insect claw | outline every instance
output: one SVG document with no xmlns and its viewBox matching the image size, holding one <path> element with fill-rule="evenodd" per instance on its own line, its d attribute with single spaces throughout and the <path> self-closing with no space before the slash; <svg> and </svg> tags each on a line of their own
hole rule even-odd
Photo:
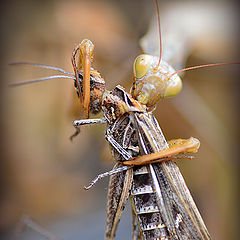
<svg viewBox="0 0 240 240">
<path fill-rule="evenodd" d="M 81 131 L 79 127 L 75 126 L 75 133 L 72 134 L 69 138 L 71 142 L 73 142 L 73 138 L 74 138 L 79 134 L 80 134 Z"/>
<path fill-rule="evenodd" d="M 83 189 L 85 190 L 89 190 L 89 186 L 84 186 Z"/>
<path fill-rule="evenodd" d="M 87 191 L 88 190 L 94 185 L 96 184 L 94 183 L 89 184 L 88 186 L 84 186 L 83 189 Z"/>
<path fill-rule="evenodd" d="M 95 185 L 98 181 L 99 180 L 103 177 L 100 175 L 98 175 L 88 186 L 84 186 L 83 188 L 84 190 L 88 190 Z"/>
</svg>

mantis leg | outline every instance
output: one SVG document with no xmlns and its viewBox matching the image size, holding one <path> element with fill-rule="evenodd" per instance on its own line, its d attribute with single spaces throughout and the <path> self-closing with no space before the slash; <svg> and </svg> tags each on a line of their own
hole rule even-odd
<svg viewBox="0 0 240 240">
<path fill-rule="evenodd" d="M 126 160 L 121 163 L 128 166 L 123 166 L 104 173 L 97 176 L 88 186 L 84 187 L 85 191 L 89 189 L 94 185 L 95 185 L 97 181 L 107 176 L 109 176 L 128 170 L 135 165 L 143 165 L 153 163 L 186 158 L 188 159 L 192 159 L 192 156 L 179 155 L 182 153 L 192 153 L 197 152 L 200 145 L 200 143 L 198 139 L 192 137 L 188 139 L 176 139 L 169 141 L 169 149 L 164 150 L 159 152 L 140 156 L 133 159 L 130 154 L 119 144 L 108 134 L 106 137 L 111 146 L 115 148 Z M 89 119 L 85 120 L 73 121 L 76 127 L 80 125 L 99 123 L 103 123 L 106 121 L 102 119 Z"/>
<path fill-rule="evenodd" d="M 90 117 L 89 116 L 90 93 L 90 74 L 91 64 L 93 56 L 94 45 L 93 44 L 90 40 L 86 39 L 84 39 L 74 50 L 72 54 L 72 64 L 74 69 L 76 81 L 76 85 L 79 93 L 81 97 L 80 98 L 80 99 L 83 104 L 83 106 L 86 118 Z M 83 89 L 83 97 L 81 94 L 81 86 L 80 82 L 78 78 L 78 73 L 79 69 L 83 71 L 83 81 L 82 85 Z M 79 50 L 79 60 L 77 65 L 76 63 L 76 55 Z"/>
<path fill-rule="evenodd" d="M 119 152 L 125 159 L 126 160 L 122 162 L 122 164 L 127 165 L 143 165 L 151 163 L 162 162 L 172 160 L 181 159 L 185 158 L 188 159 L 192 159 L 192 156 L 180 155 L 178 154 L 191 153 L 196 153 L 198 150 L 200 146 L 200 141 L 197 139 L 192 137 L 188 139 L 175 139 L 168 141 L 169 147 L 169 148 L 159 152 L 144 155 L 134 158 L 119 144 L 109 135 L 106 135 L 106 138 L 113 148 Z"/>
<path fill-rule="evenodd" d="M 159 162 L 180 158 L 177 156 L 179 155 L 175 156 L 176 154 L 187 153 L 196 153 L 200 147 L 200 143 L 198 139 L 192 137 L 188 139 L 176 139 L 169 141 L 169 148 L 159 152 L 144 155 L 140 156 L 128 161 L 124 161 L 123 164 L 126 165 L 142 165 Z"/>
</svg>

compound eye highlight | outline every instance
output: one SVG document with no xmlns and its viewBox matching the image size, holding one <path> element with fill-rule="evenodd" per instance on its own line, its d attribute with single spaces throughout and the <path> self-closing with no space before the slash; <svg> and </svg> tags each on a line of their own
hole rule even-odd
<svg viewBox="0 0 240 240">
<path fill-rule="evenodd" d="M 133 67 L 134 76 L 139 79 L 140 78 L 142 78 L 148 71 L 150 67 L 151 60 L 151 56 L 146 54 L 141 54 L 143 55 L 140 55 L 135 59 Z"/>
</svg>

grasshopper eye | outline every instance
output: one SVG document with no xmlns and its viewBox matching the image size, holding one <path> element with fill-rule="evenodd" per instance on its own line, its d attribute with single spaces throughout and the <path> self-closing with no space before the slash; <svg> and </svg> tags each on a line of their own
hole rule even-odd
<svg viewBox="0 0 240 240">
<path fill-rule="evenodd" d="M 168 82 L 165 90 L 163 96 L 164 98 L 176 96 L 181 90 L 182 88 L 182 82 L 181 78 L 177 75 L 175 75 L 171 77 Z"/>
<path fill-rule="evenodd" d="M 142 78 L 148 71 L 150 67 L 151 61 L 151 56 L 146 54 L 141 54 L 143 55 L 140 55 L 135 59 L 133 67 L 134 76 L 139 79 L 140 78 Z"/>
</svg>

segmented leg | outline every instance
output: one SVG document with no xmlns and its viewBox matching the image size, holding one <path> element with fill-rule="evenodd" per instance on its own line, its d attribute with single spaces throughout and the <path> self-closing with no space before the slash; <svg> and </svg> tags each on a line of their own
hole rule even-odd
<svg viewBox="0 0 240 240">
<path fill-rule="evenodd" d="M 125 159 L 126 161 L 121 162 L 125 165 L 144 165 L 146 164 L 160 162 L 183 158 L 189 159 L 193 159 L 192 158 L 191 156 L 179 155 L 176 154 L 185 153 L 196 153 L 200 147 L 200 143 L 198 139 L 192 137 L 188 139 L 174 139 L 169 141 L 169 149 L 166 149 L 162 151 L 155 153 L 143 155 L 135 158 L 132 158 L 131 154 L 130 154 L 119 144 L 109 135 L 107 133 L 106 138 L 113 148 L 119 152 Z"/>
<path fill-rule="evenodd" d="M 100 118 L 102 119 L 90 119 L 76 120 L 73 122 L 73 126 L 74 126 L 76 130 L 75 133 L 70 136 L 70 140 L 72 141 L 74 137 L 76 137 L 80 132 L 80 126 L 84 125 L 93 124 L 103 124 L 107 122 L 105 118 Z"/>
<path fill-rule="evenodd" d="M 178 149 L 176 148 L 180 147 L 184 148 L 185 145 L 186 149 L 186 150 L 182 152 L 192 153 L 196 153 L 198 150 L 200 146 L 200 141 L 196 138 L 191 137 L 188 139 L 174 139 L 167 141 L 168 145 L 170 149 Z"/>
<path fill-rule="evenodd" d="M 191 138 L 185 140 L 183 139 L 176 139 L 169 141 L 170 143 L 170 148 L 159 152 L 140 156 L 141 157 L 132 158 L 130 154 L 117 143 L 111 136 L 107 135 L 106 137 L 109 142 L 126 160 L 121 163 L 128 166 L 122 166 L 118 168 L 114 168 L 113 170 L 103 173 L 99 175 L 94 179 L 92 181 L 89 185 L 84 187 L 85 191 L 89 189 L 93 186 L 101 179 L 108 176 L 111 176 L 118 173 L 128 170 L 134 165 L 143 165 L 152 163 L 163 162 L 171 160 L 184 159 L 191 159 L 194 157 L 178 154 L 179 153 L 187 153 L 196 152 L 200 145 L 199 141 L 196 139 L 191 137 Z M 90 120 L 102 120 L 100 119 L 88 119 L 86 120 L 80 120 L 81 122 L 85 121 L 86 122 L 90 122 Z"/>
<path fill-rule="evenodd" d="M 78 90 L 80 96 L 80 100 L 83 104 L 83 106 L 86 118 L 90 117 L 89 116 L 90 93 L 90 74 L 91 64 L 93 56 L 94 45 L 93 44 L 90 40 L 86 39 L 84 39 L 74 50 L 72 54 L 72 64 L 74 69 L 76 81 L 77 90 Z M 78 75 L 79 70 L 83 70 L 83 77 L 82 88 L 79 80 Z M 76 63 L 76 55 L 79 50 L 79 61 L 77 65 Z M 81 94 L 81 87 L 83 90 L 83 97 Z"/>
<path fill-rule="evenodd" d="M 89 112 L 90 96 L 90 77 L 91 61 L 92 63 L 94 45 L 93 44 L 90 40 L 84 39 L 81 43 L 80 50 L 79 67 L 83 69 L 83 106 L 85 113 L 86 118 L 90 117 L 89 116 Z"/>
<path fill-rule="evenodd" d="M 127 170 L 131 168 L 131 166 L 122 166 L 118 168 L 114 168 L 113 170 L 103 173 L 99 175 L 94 179 L 93 179 L 89 185 L 84 187 L 85 190 L 88 190 L 98 182 L 96 181 L 98 181 L 103 178 L 108 176 L 112 176 L 113 175 Z"/>
<path fill-rule="evenodd" d="M 92 187 L 100 180 L 105 177 L 111 176 L 118 173 L 128 170 L 133 167 L 129 165 L 130 166 L 123 166 L 106 172 L 98 175 L 96 178 L 94 178 L 88 186 L 84 186 L 84 190 L 88 190 Z M 159 162 L 170 161 L 168 160 L 185 159 L 190 159 L 194 158 L 192 156 L 178 155 L 179 156 L 174 156 L 162 158 L 155 161 L 152 162 L 154 163 Z"/>
<path fill-rule="evenodd" d="M 102 119 L 88 119 L 76 120 L 73 122 L 73 126 L 76 127 L 84 125 L 93 124 L 103 124 L 107 122 L 105 118 L 100 118 Z"/>
<path fill-rule="evenodd" d="M 148 154 L 140 156 L 128 161 L 124 161 L 123 164 L 126 165 L 143 165 L 158 162 L 169 160 L 176 158 L 174 155 L 182 153 L 193 153 L 197 152 L 200 146 L 200 143 L 198 139 L 192 137 L 188 139 L 183 139 L 171 140 L 170 145 L 171 147 L 167 149 L 163 150 L 159 152 Z"/>
<path fill-rule="evenodd" d="M 132 159 L 132 155 L 125 150 L 112 136 L 107 133 L 105 136 L 105 137 L 107 140 L 116 151 L 127 161 L 131 159 Z"/>
</svg>

